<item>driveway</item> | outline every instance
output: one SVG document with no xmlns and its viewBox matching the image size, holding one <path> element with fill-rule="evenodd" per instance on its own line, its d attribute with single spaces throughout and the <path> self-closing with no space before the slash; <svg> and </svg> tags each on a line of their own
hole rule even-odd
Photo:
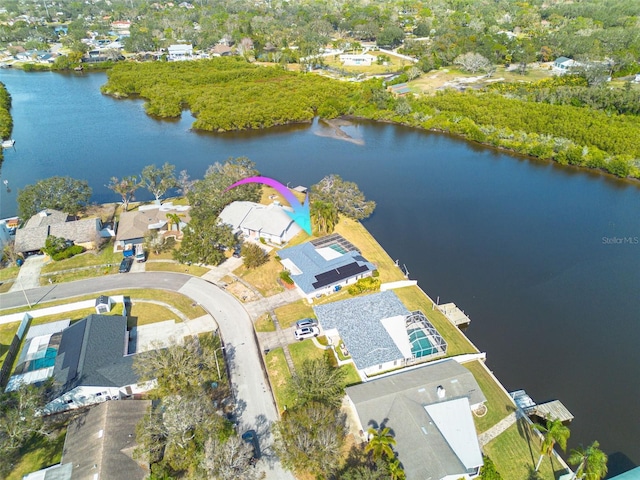
<svg viewBox="0 0 640 480">
<path fill-rule="evenodd" d="M 20 268 L 18 276 L 9 291 L 11 292 L 25 290 L 40 287 L 40 273 L 44 264 L 45 256 L 43 255 L 33 255 L 28 257 Z"/>
<path fill-rule="evenodd" d="M 0 308 L 8 308 L 26 305 L 25 295 L 33 306 L 41 302 L 89 294 L 96 294 L 109 290 L 135 288 L 156 288 L 176 291 L 190 297 L 204 307 L 215 320 L 219 327 L 225 346 L 225 356 L 229 366 L 239 421 L 240 433 L 251 428 L 256 429 L 263 452 L 263 458 L 258 465 L 266 469 L 266 478 L 274 480 L 278 479 L 293 480 L 293 475 L 282 468 L 272 450 L 271 424 L 279 418 L 262 365 L 261 356 L 249 315 L 237 299 L 204 279 L 171 272 L 148 272 L 107 276 L 37 288 L 16 292 L 10 292 L 0 295 Z"/>
</svg>

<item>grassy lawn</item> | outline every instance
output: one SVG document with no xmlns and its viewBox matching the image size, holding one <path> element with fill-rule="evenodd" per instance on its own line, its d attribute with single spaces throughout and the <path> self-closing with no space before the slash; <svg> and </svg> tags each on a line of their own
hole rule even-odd
<svg viewBox="0 0 640 480">
<path fill-rule="evenodd" d="M 274 322 L 269 314 L 263 314 L 255 323 L 255 328 L 256 332 L 273 332 L 276 330 Z"/>
<path fill-rule="evenodd" d="M 361 383 L 362 382 L 361 378 L 356 369 L 353 363 L 350 363 L 339 367 L 347 372 L 345 378 L 345 386 L 349 386 Z"/>
<path fill-rule="evenodd" d="M 66 433 L 66 428 L 58 437 L 49 442 L 42 439 L 30 442 L 20 452 L 20 459 L 6 479 L 7 480 L 21 480 L 24 475 L 41 469 L 59 463 L 62 456 L 62 452 Z"/>
<path fill-rule="evenodd" d="M 187 273 L 187 274 L 200 277 L 210 270 L 207 268 L 195 265 L 189 265 L 177 263 L 169 262 L 147 262 L 145 268 L 146 271 L 166 271 L 182 273 Z"/>
<path fill-rule="evenodd" d="M 504 480 L 518 480 L 529 478 L 529 471 L 534 468 L 539 457 L 540 442 L 531 431 L 528 424 L 523 421 L 512 426 L 484 447 L 484 453 L 490 457 Z M 556 474 L 564 470 L 557 461 L 553 460 L 553 468 L 550 459 L 546 458 L 542 462 L 539 472 L 543 480 L 552 480 L 560 475 Z"/>
<path fill-rule="evenodd" d="M 173 250 L 167 250 L 169 251 L 165 251 L 158 254 L 152 251 L 148 251 L 147 254 L 147 262 L 151 260 L 151 261 L 156 260 L 173 260 Z"/>
<path fill-rule="evenodd" d="M 282 328 L 286 328 L 291 326 L 298 320 L 305 318 L 316 318 L 312 308 L 305 299 L 300 300 L 276 309 L 275 312 L 279 323 Z"/>
<path fill-rule="evenodd" d="M 18 322 L 14 322 L 0 325 L 0 364 L 4 361 L 10 345 L 15 335 L 20 324 L 19 320 Z"/>
<path fill-rule="evenodd" d="M 479 433 L 485 432 L 490 428 L 515 410 L 512 401 L 496 383 L 479 361 L 475 361 L 463 364 L 473 374 L 481 389 L 487 399 L 486 405 L 488 410 L 485 416 L 481 417 L 474 416 L 476 427 Z"/>
<path fill-rule="evenodd" d="M 110 264 L 115 265 L 119 265 L 123 257 L 121 252 L 113 252 L 113 243 L 109 242 L 104 245 L 99 252 L 93 251 L 89 251 L 65 260 L 55 261 L 51 261 L 42 268 L 42 273 L 51 273 L 76 268 L 90 266 Z"/>
<path fill-rule="evenodd" d="M 380 279 L 382 283 L 404 280 L 404 275 L 382 247 L 370 233 L 363 227 L 361 223 L 340 215 L 339 222 L 335 229 L 335 233 L 338 233 L 355 245 L 366 259 L 378 267 L 380 274 Z"/>
<path fill-rule="evenodd" d="M 0 283 L 0 293 L 5 293 L 9 291 L 13 284 L 13 281 L 5 281 L 2 283 Z"/>
<path fill-rule="evenodd" d="M 138 300 L 133 300 L 130 314 L 128 318 L 128 328 L 145 325 L 168 320 L 175 320 L 176 323 L 180 323 L 181 319 L 177 317 L 175 313 L 163 306 Z"/>
<path fill-rule="evenodd" d="M 283 269 L 282 265 L 275 258 L 277 252 L 273 251 L 269 254 L 269 261 L 263 265 L 255 269 L 248 269 L 243 265 L 234 271 L 234 274 L 241 278 L 255 287 L 262 295 L 266 297 L 282 292 L 283 289 L 277 281 L 279 274 Z"/>
<path fill-rule="evenodd" d="M 41 276 L 40 281 L 40 285 L 48 285 L 50 278 L 52 283 L 60 283 L 69 282 L 82 279 L 118 273 L 119 267 L 119 261 L 118 264 L 114 264 L 110 266 L 95 266 L 92 268 L 74 271 L 60 271 L 53 275 Z"/>
<path fill-rule="evenodd" d="M 296 342 L 289 345 L 289 348 L 295 369 L 297 370 L 301 369 L 305 360 L 312 360 L 325 357 L 325 350 L 316 347 L 311 339 L 307 339 L 305 340 Z"/>
<path fill-rule="evenodd" d="M 370 75 L 388 73 L 397 71 L 407 65 L 412 65 L 412 62 L 403 59 L 394 55 L 388 55 L 382 52 L 374 51 L 366 52 L 372 56 L 386 55 L 390 58 L 386 65 L 378 65 L 375 59 L 370 66 L 346 66 L 342 64 L 338 55 L 324 57 L 324 61 L 328 66 L 355 73 L 362 73 Z"/>
<path fill-rule="evenodd" d="M 4 281 L 10 279 L 16 278 L 18 274 L 20 267 L 14 266 L 10 267 L 8 267 L 0 269 L 0 281 Z"/>
<path fill-rule="evenodd" d="M 157 289 L 126 289 L 101 292 L 102 295 L 122 295 L 131 297 L 133 300 L 138 299 L 159 299 L 163 302 L 171 305 L 180 311 L 190 319 L 197 318 L 207 313 L 202 307 L 194 303 L 190 298 L 175 292 Z M 60 300 L 38 304 L 36 308 L 43 308 L 97 298 L 95 294 L 73 298 Z M 31 311 L 27 306 L 0 311 L 0 314 L 4 315 L 12 313 Z"/>
<path fill-rule="evenodd" d="M 284 410 L 285 406 L 291 406 L 295 404 L 295 398 L 288 390 L 287 385 L 291 375 L 284 354 L 283 349 L 280 347 L 269 352 L 266 356 L 265 361 L 270 381 L 276 400 L 277 405 L 280 412 Z"/>
<path fill-rule="evenodd" d="M 422 291 L 416 286 L 411 286 L 394 290 L 397 295 L 407 308 L 411 311 L 421 310 L 446 341 L 448 345 L 447 356 L 453 356 L 466 353 L 477 353 L 477 350 L 458 328 L 453 325 L 438 309 L 432 309 L 432 304 Z"/>
</svg>

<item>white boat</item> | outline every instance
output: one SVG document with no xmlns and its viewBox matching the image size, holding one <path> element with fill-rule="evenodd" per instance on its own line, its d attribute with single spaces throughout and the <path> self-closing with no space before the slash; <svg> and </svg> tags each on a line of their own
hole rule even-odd
<svg viewBox="0 0 640 480">
<path fill-rule="evenodd" d="M 15 140 L 13 139 L 9 139 L 2 141 L 2 145 L 1 143 L 2 148 L 10 148 L 14 147 L 15 143 Z"/>
</svg>

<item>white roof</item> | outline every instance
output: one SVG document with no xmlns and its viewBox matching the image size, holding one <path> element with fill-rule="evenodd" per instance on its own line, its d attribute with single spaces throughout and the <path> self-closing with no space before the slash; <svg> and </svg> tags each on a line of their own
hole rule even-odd
<svg viewBox="0 0 640 480">
<path fill-rule="evenodd" d="M 299 226 L 293 222 L 292 218 L 287 213 L 288 208 L 274 204 L 267 206 L 253 202 L 241 201 L 236 201 L 226 206 L 219 216 L 220 221 L 231 226 L 233 230 L 240 230 L 244 229 L 254 231 L 261 234 L 277 236 L 284 238 L 286 233 L 286 240 L 292 237 L 301 230 Z"/>
<path fill-rule="evenodd" d="M 483 461 L 471 412 L 468 397 L 463 397 L 452 400 L 428 405 L 424 407 L 427 412 L 449 445 L 466 469 L 471 469 L 482 465 Z"/>
<path fill-rule="evenodd" d="M 406 319 L 405 315 L 396 316 L 382 319 L 380 321 L 387 332 L 402 354 L 404 358 L 412 358 L 412 354 L 411 343 L 407 334 Z"/>
</svg>

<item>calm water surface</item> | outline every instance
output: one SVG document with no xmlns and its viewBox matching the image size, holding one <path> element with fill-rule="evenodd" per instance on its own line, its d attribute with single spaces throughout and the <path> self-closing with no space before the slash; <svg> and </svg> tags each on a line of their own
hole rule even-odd
<svg viewBox="0 0 640 480">
<path fill-rule="evenodd" d="M 345 130 L 365 144 L 361 145 L 322 136 L 318 125 L 271 129 L 267 132 L 216 135 L 191 132 L 188 112 L 178 121 L 159 121 L 146 117 L 141 100 L 114 100 L 101 95 L 98 88 L 107 80 L 103 74 L 82 75 L 36 74 L 2 70 L 0 76 L 12 95 L 16 150 L 6 151 L 1 176 L 9 181 L 10 193 L 2 189 L 0 215 L 14 215 L 16 190 L 39 179 L 59 174 L 89 180 L 97 202 L 119 200 L 106 186 L 110 177 L 137 174 L 146 164 L 169 162 L 200 179 L 209 165 L 232 156 L 247 156 L 257 163 L 261 173 L 286 183 L 310 185 L 332 172 L 357 183 L 368 197 L 379 203 L 375 213 L 365 224 L 395 260 L 399 259 L 429 295 L 443 302 L 454 301 L 473 318 L 467 334 L 481 350 L 488 352 L 488 363 L 509 390 L 524 388 L 538 401 L 560 398 L 575 416 L 570 447 L 597 439 L 611 456 L 610 473 L 615 473 L 640 463 L 640 415 L 635 407 L 640 395 L 640 244 L 617 244 L 612 238 L 640 237 L 640 185 L 500 153 L 445 136 L 400 127 L 363 122 Z M 140 199 L 150 198 L 140 191 Z"/>
</svg>

